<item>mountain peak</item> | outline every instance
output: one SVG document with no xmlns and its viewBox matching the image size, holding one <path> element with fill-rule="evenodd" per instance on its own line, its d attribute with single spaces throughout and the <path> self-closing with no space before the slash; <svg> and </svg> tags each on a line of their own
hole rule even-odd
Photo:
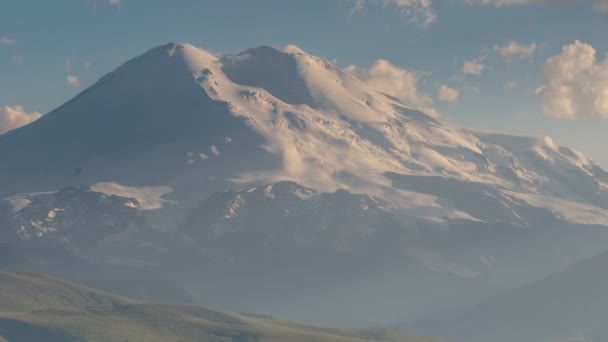
<svg viewBox="0 0 608 342">
<path fill-rule="evenodd" d="M 237 55 L 231 55 L 223 56 L 221 60 L 222 64 L 222 70 L 230 80 L 238 84 L 256 87 L 265 89 L 271 94 L 285 102 L 291 104 L 307 104 L 312 105 L 314 101 L 309 91 L 309 87 L 301 73 L 301 67 L 292 53 L 294 49 L 285 49 L 266 46 L 262 46 L 257 48 L 249 49 Z"/>
<path fill-rule="evenodd" d="M 164 66 L 171 66 L 179 68 L 190 73 L 194 73 L 204 69 L 212 63 L 216 62 L 218 58 L 212 53 L 208 51 L 190 44 L 172 42 L 151 49 L 142 55 L 131 60 L 126 63 L 115 72 L 117 72 L 123 69 L 133 69 L 133 64 L 153 64 L 156 68 L 160 68 Z"/>
<path fill-rule="evenodd" d="M 75 98 L 33 124 L 0 137 L 0 178 L 22 180 L 1 186 L 0 193 L 53 190 L 70 185 L 112 182 L 127 186 L 155 187 L 165 186 L 195 193 L 194 184 L 202 191 L 217 191 L 234 185 L 255 186 L 289 180 L 324 192 L 341 188 L 382 198 L 392 185 L 388 174 L 442 177 L 487 184 L 518 192 L 558 196 L 571 200 L 608 204 L 608 195 L 605 190 L 608 177 L 588 159 L 545 138 L 517 137 L 460 128 L 434 120 L 397 99 L 387 96 L 333 64 L 291 45 L 280 47 L 260 46 L 235 55 L 219 56 L 189 44 L 170 43 L 155 48 L 126 63 Z M 408 202 L 412 195 L 392 189 L 387 193 L 400 205 Z M 42 164 L 48 177 L 35 177 Z M 43 146 L 30 143 L 40 139 L 46 142 Z"/>
</svg>

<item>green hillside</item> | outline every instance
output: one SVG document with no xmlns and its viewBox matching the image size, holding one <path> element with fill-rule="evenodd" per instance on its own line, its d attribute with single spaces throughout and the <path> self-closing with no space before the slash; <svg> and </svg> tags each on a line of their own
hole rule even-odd
<svg viewBox="0 0 608 342">
<path fill-rule="evenodd" d="M 150 304 L 137 302 L 72 283 L 34 274 L 23 274 L 0 272 L 0 341 L 56 342 L 89 341 L 129 342 L 204 341 L 297 341 L 317 342 L 334 341 L 338 342 L 375 341 L 438 342 L 434 339 L 416 337 L 393 329 L 361 329 L 312 327 L 295 323 L 233 314 L 214 308 L 173 304 Z"/>
</svg>

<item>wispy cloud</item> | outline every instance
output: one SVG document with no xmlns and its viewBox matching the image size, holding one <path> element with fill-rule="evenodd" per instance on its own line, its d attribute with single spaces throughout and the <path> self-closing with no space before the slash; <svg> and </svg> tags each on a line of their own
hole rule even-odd
<svg viewBox="0 0 608 342">
<path fill-rule="evenodd" d="M 608 0 L 597 0 L 595 3 L 595 9 L 600 12 L 604 13 L 608 13 Z"/>
<path fill-rule="evenodd" d="M 221 154 L 217 146 L 215 145 L 211 145 L 210 148 L 211 153 L 216 156 L 219 156 Z"/>
<path fill-rule="evenodd" d="M 88 0 L 89 4 L 95 7 L 99 5 L 108 5 L 119 8 L 119 10 L 122 3 L 122 1 L 120 0 Z"/>
<path fill-rule="evenodd" d="M 69 73 L 72 69 L 72 58 L 71 56 L 67 56 L 64 63 L 65 67 L 65 71 Z"/>
<path fill-rule="evenodd" d="M 467 3 L 471 5 L 493 5 L 497 7 L 535 4 L 558 5 L 568 4 L 575 5 L 592 5 L 598 12 L 608 13 L 608 0 L 592 0 L 588 1 L 582 0 L 463 0 Z"/>
<path fill-rule="evenodd" d="M 105 4 L 108 4 L 112 6 L 117 6 L 121 5 L 121 0 L 89 0 L 89 3 L 94 6 Z"/>
<path fill-rule="evenodd" d="M 14 44 L 16 41 L 15 39 L 4 36 L 3 36 L 1 37 L 0 38 L 0 45 L 5 45 L 5 46 Z"/>
<path fill-rule="evenodd" d="M 346 71 L 380 91 L 395 97 L 401 98 L 416 105 L 428 105 L 431 101 L 431 97 L 422 92 L 419 88 L 420 75 L 413 71 L 394 65 L 388 61 L 383 59 L 379 59 L 367 67 L 362 67 L 351 65 L 345 68 Z"/>
<path fill-rule="evenodd" d="M 509 81 L 504 82 L 503 87 L 506 90 L 512 90 L 516 89 L 519 85 L 517 81 L 511 80 L 507 80 Z"/>
<path fill-rule="evenodd" d="M 377 5 L 397 9 L 402 17 L 407 20 L 421 26 L 426 27 L 436 22 L 437 18 L 432 6 L 431 0 L 353 0 L 354 6 L 350 15 L 363 11 L 366 4 Z"/>
<path fill-rule="evenodd" d="M 522 60 L 532 61 L 534 55 L 537 49 L 537 44 L 533 42 L 527 45 L 521 44 L 514 41 L 510 41 L 501 46 L 497 45 L 494 46 L 493 50 L 502 56 L 505 61 L 510 62 L 515 58 L 518 58 Z"/>
<path fill-rule="evenodd" d="M 485 70 L 485 65 L 478 59 L 474 59 L 472 60 L 465 60 L 462 66 L 461 71 L 463 74 L 468 75 L 474 75 L 478 76 L 482 75 L 484 68 Z"/>
<path fill-rule="evenodd" d="M 432 108 L 433 102 L 432 97 L 420 89 L 421 73 L 397 66 L 384 59 L 380 59 L 366 67 L 361 67 L 353 65 L 348 66 L 344 70 L 379 91 L 404 100 L 413 105 L 423 110 L 429 115 L 436 116 L 440 115 L 436 109 Z"/>
<path fill-rule="evenodd" d="M 15 55 L 11 56 L 11 62 L 14 64 L 19 65 L 24 63 L 24 57 L 20 55 Z"/>
</svg>

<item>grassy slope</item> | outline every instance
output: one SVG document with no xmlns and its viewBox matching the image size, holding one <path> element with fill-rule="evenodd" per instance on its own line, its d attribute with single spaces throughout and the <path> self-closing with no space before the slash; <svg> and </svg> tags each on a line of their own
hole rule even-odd
<svg viewBox="0 0 608 342">
<path fill-rule="evenodd" d="M 112 342 L 163 341 L 289 341 L 346 342 L 371 341 L 438 342 L 434 339 L 414 337 L 396 330 L 372 329 L 323 328 L 302 325 L 295 323 L 241 316 L 213 308 L 197 306 L 162 304 L 145 304 L 84 287 L 79 285 L 33 274 L 20 274 L 0 272 L 0 340 L 37 342 L 106 341 Z"/>
</svg>

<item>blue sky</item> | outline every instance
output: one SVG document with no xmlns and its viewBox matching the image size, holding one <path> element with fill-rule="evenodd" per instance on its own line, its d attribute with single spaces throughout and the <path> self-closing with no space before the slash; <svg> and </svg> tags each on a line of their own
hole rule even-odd
<svg viewBox="0 0 608 342">
<path fill-rule="evenodd" d="M 426 105 L 441 112 L 443 120 L 465 126 L 517 134 L 551 135 L 557 143 L 578 149 L 589 155 L 603 166 L 608 168 L 607 136 L 608 102 L 608 62 L 604 62 L 608 51 L 608 0 L 555 1 L 513 0 L 228 0 L 56 0 L 52 1 L 4 0 L 0 4 L 0 112 L 46 113 L 64 102 L 128 59 L 136 56 L 155 46 L 173 41 L 187 42 L 218 53 L 237 53 L 250 47 L 291 44 L 344 66 L 355 65 L 363 69 L 379 59 L 385 59 L 398 70 L 405 70 L 415 77 L 417 90 L 431 99 Z M 462 73 L 466 61 L 482 67 L 479 75 Z M 441 96 L 438 92 L 442 85 L 450 89 Z M 596 56 L 594 61 L 588 60 L 593 51 Z"/>
</svg>

